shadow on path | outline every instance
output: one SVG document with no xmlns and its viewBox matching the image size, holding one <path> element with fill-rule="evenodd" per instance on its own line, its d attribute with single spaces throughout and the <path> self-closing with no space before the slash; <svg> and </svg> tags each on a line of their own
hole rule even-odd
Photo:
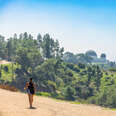
<svg viewBox="0 0 116 116">
<path fill-rule="evenodd" d="M 38 109 L 36 107 L 32 107 L 30 108 L 31 107 L 25 109 Z M 0 114 L 0 116 L 1 116 L 1 115 Z"/>
</svg>

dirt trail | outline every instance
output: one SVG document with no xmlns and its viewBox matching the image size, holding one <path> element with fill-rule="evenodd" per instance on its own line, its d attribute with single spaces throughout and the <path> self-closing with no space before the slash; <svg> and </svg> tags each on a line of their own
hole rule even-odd
<svg viewBox="0 0 116 116">
<path fill-rule="evenodd" d="M 0 60 L 0 64 L 10 64 L 11 62 L 4 60 Z"/>
<path fill-rule="evenodd" d="M 34 104 L 35 109 L 29 109 L 28 106 L 28 102 L 27 95 L 25 94 L 20 93 L 16 92 L 12 92 L 0 89 L 0 116 L 116 116 L 116 111 L 106 110 L 100 107 L 92 105 L 76 104 L 72 104 L 68 102 L 62 101 L 57 101 L 49 98 L 41 97 L 34 96 Z"/>
</svg>

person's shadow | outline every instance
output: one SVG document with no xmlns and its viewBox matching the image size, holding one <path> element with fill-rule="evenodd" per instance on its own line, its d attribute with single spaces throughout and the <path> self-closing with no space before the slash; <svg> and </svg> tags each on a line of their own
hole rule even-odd
<svg viewBox="0 0 116 116">
<path fill-rule="evenodd" d="M 36 107 L 32 107 L 29 109 L 38 109 Z"/>
<path fill-rule="evenodd" d="M 28 109 L 38 109 L 35 107 L 28 107 L 30 108 L 25 108 Z"/>
</svg>

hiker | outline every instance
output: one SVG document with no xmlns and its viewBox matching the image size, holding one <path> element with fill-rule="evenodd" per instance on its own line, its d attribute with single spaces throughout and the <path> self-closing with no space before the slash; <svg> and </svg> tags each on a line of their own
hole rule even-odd
<svg viewBox="0 0 116 116">
<path fill-rule="evenodd" d="M 30 78 L 30 81 L 26 83 L 26 85 L 24 89 L 27 91 L 29 100 L 30 108 L 34 108 L 32 106 L 33 101 L 33 97 L 35 93 L 35 85 L 32 80 L 32 78 Z"/>
</svg>

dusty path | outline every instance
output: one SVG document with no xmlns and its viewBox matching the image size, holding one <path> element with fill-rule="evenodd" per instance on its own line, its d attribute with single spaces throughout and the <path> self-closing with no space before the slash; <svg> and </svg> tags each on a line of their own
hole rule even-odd
<svg viewBox="0 0 116 116">
<path fill-rule="evenodd" d="M 10 64 L 11 62 L 4 60 L 0 60 L 0 64 Z"/>
<path fill-rule="evenodd" d="M 28 106 L 28 102 L 27 95 L 20 93 L 16 92 L 12 92 L 0 89 L 0 116 L 116 116 L 116 111 L 106 110 L 103 109 L 103 108 L 92 105 L 85 105 L 81 104 L 77 105 L 75 104 L 71 104 L 67 102 L 58 101 L 48 98 L 43 97 L 39 97 L 35 96 L 34 100 L 34 107 L 35 105 L 36 109 L 29 109 Z"/>
</svg>

